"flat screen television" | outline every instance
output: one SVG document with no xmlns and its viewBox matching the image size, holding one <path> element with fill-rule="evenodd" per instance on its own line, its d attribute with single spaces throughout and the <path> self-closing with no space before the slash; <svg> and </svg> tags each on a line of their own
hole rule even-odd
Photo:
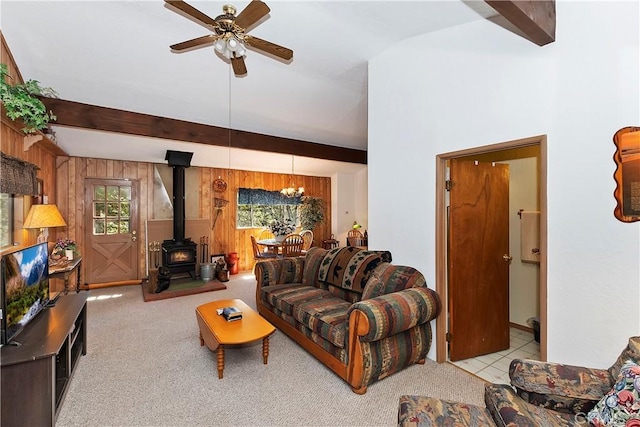
<svg viewBox="0 0 640 427">
<path fill-rule="evenodd" d="M 14 252 L 4 255 L 0 261 L 1 298 L 0 315 L 1 328 L 0 337 L 2 344 L 10 344 L 24 327 L 43 309 L 49 300 L 48 248 L 46 242 L 20 249 Z"/>
</svg>

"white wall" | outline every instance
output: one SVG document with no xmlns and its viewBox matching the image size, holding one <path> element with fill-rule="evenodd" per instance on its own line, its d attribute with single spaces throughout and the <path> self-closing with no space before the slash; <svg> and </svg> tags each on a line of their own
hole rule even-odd
<svg viewBox="0 0 640 427">
<path fill-rule="evenodd" d="M 352 227 L 354 220 L 363 225 L 363 229 L 367 229 L 367 204 L 368 200 L 367 175 L 367 167 L 356 173 L 336 173 L 331 176 L 332 188 L 332 233 L 339 242 L 341 246 L 345 246 L 347 233 Z"/>
<path fill-rule="evenodd" d="M 384 52 L 369 64 L 369 230 L 375 245 L 392 250 L 394 263 L 414 265 L 424 273 L 431 287 L 435 281 L 435 158 L 436 154 L 543 134 L 548 135 L 548 360 L 608 368 L 631 335 L 637 335 L 640 322 L 640 223 L 621 223 L 613 215 L 613 134 L 622 127 L 639 124 L 639 2 L 559 2 L 557 6 L 556 42 L 541 48 L 485 20 L 410 39 Z M 428 357 L 435 357 L 435 345 Z"/>
</svg>

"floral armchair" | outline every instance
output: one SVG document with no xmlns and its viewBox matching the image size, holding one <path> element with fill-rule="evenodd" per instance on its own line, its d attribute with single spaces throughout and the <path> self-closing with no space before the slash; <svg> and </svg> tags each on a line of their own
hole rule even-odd
<svg viewBox="0 0 640 427">
<path fill-rule="evenodd" d="M 598 427 L 609 426 L 640 427 L 640 341 L 640 337 L 631 337 L 627 346 L 609 369 L 597 369 L 515 358 L 510 365 L 511 386 L 500 384 L 488 384 L 485 389 L 485 400 L 486 408 L 460 403 L 419 396 L 401 396 L 398 415 L 398 426 L 440 426 L 444 425 L 471 426 L 496 425 L 506 427 L 561 426 L 583 426 L 592 425 Z"/>
<path fill-rule="evenodd" d="M 611 367 L 605 370 L 553 363 L 516 359 L 511 362 L 509 373 L 512 385 L 520 397 L 530 403 L 556 412 L 572 414 L 586 417 L 594 425 L 605 425 L 640 426 L 640 366 L 640 336 L 629 338 L 628 344 Z M 633 424 L 627 423 L 630 418 L 639 421 Z M 618 423 L 610 424 L 617 419 Z M 622 417 L 625 421 L 620 423 Z"/>
</svg>

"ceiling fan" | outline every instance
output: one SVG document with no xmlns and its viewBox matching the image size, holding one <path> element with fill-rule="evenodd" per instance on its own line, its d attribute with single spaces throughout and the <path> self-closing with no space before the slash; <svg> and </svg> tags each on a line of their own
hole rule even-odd
<svg viewBox="0 0 640 427">
<path fill-rule="evenodd" d="M 247 73 L 244 57 L 247 47 L 264 52 L 285 60 L 290 60 L 293 56 L 292 50 L 253 36 L 246 34 L 248 28 L 255 24 L 270 12 L 270 8 L 263 2 L 259 0 L 252 0 L 250 4 L 236 16 L 236 8 L 228 4 L 223 7 L 223 14 L 213 19 L 182 0 L 165 0 L 165 2 L 178 9 L 207 26 L 214 33 L 169 46 L 173 50 L 180 51 L 213 43 L 216 52 L 230 60 L 235 76 L 241 76 Z"/>
</svg>

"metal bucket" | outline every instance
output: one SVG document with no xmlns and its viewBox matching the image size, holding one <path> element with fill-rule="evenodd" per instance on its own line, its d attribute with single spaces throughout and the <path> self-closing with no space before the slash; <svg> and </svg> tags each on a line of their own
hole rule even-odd
<svg viewBox="0 0 640 427">
<path fill-rule="evenodd" d="M 209 263 L 204 263 L 200 264 L 200 276 L 201 280 L 207 282 L 213 279 L 214 270 L 213 268 L 213 264 Z"/>
</svg>

